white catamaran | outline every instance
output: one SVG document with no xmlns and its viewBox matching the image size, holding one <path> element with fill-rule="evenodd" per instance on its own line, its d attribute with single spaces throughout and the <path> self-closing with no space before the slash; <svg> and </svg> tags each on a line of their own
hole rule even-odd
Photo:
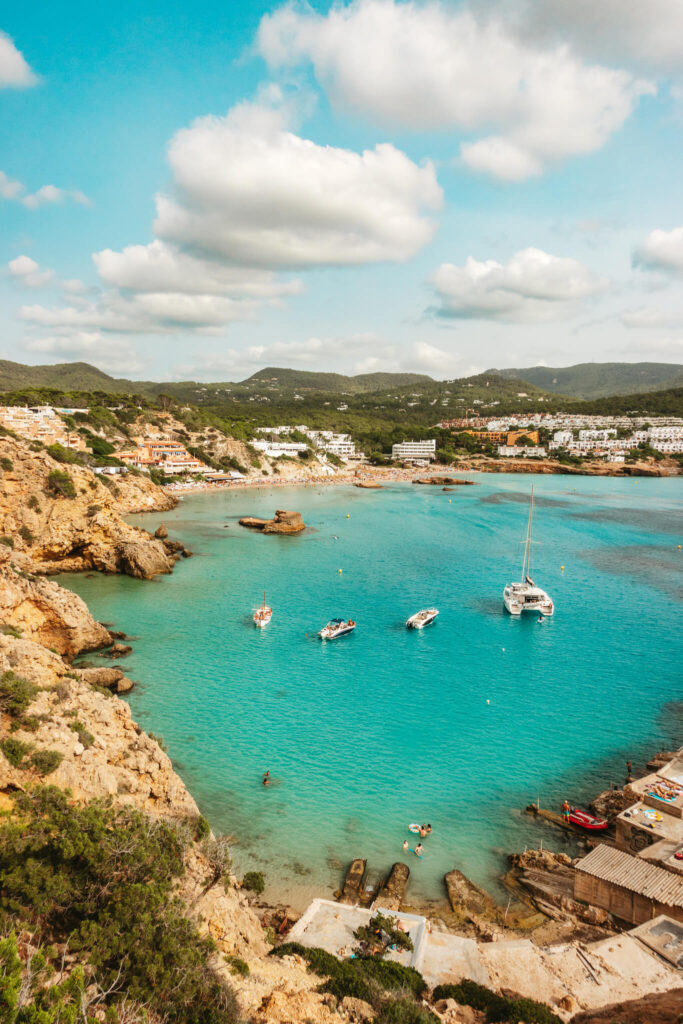
<svg viewBox="0 0 683 1024">
<path fill-rule="evenodd" d="M 263 603 L 254 611 L 253 616 L 254 624 L 259 628 L 265 627 L 271 620 L 273 612 L 271 607 L 266 604 L 266 596 L 264 591 Z"/>
<path fill-rule="evenodd" d="M 523 582 L 514 582 L 507 585 L 504 589 L 503 596 L 505 608 L 511 615 L 519 615 L 524 611 L 532 611 L 547 616 L 553 615 L 554 611 L 553 601 L 545 591 L 535 585 L 531 575 L 531 550 L 532 542 L 531 538 L 533 514 L 534 493 L 532 484 L 529 516 L 525 541 L 522 575 Z"/>
</svg>

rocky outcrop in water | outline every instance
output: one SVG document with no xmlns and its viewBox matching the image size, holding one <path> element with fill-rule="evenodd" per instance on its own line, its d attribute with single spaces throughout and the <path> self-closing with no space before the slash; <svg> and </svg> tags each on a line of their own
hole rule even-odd
<svg viewBox="0 0 683 1024">
<path fill-rule="evenodd" d="M 270 520 L 253 517 L 244 517 L 239 520 L 239 524 L 246 527 L 255 529 L 267 534 L 291 534 L 300 532 L 306 528 L 305 524 L 300 513 L 293 511 L 277 510 L 274 518 Z"/>
<path fill-rule="evenodd" d="M 431 477 L 414 479 L 413 483 L 419 485 L 445 486 L 449 487 L 460 486 L 471 486 L 475 485 L 475 481 L 459 478 L 447 476 L 435 476 Z"/>
</svg>

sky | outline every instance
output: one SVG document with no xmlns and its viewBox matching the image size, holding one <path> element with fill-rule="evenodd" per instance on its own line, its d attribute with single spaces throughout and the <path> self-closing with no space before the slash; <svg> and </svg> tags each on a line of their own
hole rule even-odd
<svg viewBox="0 0 683 1024">
<path fill-rule="evenodd" d="M 494 367 L 561 366 L 586 361 L 683 361 L 683 3 L 679 0 L 424 0 L 354 0 L 348 4 L 132 0 L 96 5 L 79 0 L 37 0 L 31 5 L 4 5 L 0 23 L 0 358 L 35 364 L 84 360 L 116 376 L 163 380 L 241 380 L 266 365 L 344 372 L 415 371 L 449 379 Z"/>
</svg>

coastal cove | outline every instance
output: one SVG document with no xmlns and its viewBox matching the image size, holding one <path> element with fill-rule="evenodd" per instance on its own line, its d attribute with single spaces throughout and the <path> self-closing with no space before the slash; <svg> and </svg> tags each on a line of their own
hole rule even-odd
<svg viewBox="0 0 683 1024">
<path fill-rule="evenodd" d="M 271 489 L 186 495 L 176 510 L 132 519 L 149 530 L 162 521 L 196 556 L 176 565 L 173 575 L 142 581 L 120 576 L 60 576 L 59 582 L 82 596 L 96 617 L 136 638 L 124 671 L 141 682 L 128 699 L 141 726 L 162 736 L 181 776 L 215 830 L 236 835 L 235 864 L 263 869 L 272 888 L 298 905 L 338 887 L 343 869 L 353 856 L 365 856 L 376 872 L 399 860 L 408 821 L 431 821 L 424 862 L 411 857 L 411 897 L 441 897 L 443 874 L 454 866 L 493 891 L 504 868 L 504 853 L 538 843 L 538 827 L 520 812 L 534 798 L 554 807 L 566 796 L 581 802 L 623 777 L 624 760 L 680 741 L 680 605 L 683 581 L 683 483 L 679 480 L 484 475 L 454 493 L 397 483 L 375 492 L 351 487 Z M 502 611 L 502 585 L 518 575 L 531 479 L 537 494 L 536 578 L 555 598 L 556 615 L 539 626 L 534 616 L 517 622 Z M 277 506 L 299 510 L 309 529 L 295 537 L 263 536 L 238 526 L 241 515 L 271 516 Z M 314 634 L 329 618 L 340 615 L 358 620 L 355 635 L 323 645 Z M 422 634 L 405 631 L 406 616 L 430 604 L 441 609 L 437 623 Z M 266 630 L 254 630 L 250 614 L 265 590 L 275 615 Z M 259 779 L 268 768 L 276 783 L 266 791 Z"/>
</svg>

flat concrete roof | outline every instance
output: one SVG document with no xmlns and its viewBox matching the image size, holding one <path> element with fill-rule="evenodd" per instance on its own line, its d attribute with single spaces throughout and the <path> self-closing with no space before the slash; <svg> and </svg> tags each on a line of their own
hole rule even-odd
<svg viewBox="0 0 683 1024">
<path fill-rule="evenodd" d="M 664 805 L 661 810 L 638 802 L 620 813 L 617 820 L 626 822 L 654 836 L 658 839 L 665 839 L 683 844 L 683 819 L 674 817 L 666 812 Z"/>
</svg>

